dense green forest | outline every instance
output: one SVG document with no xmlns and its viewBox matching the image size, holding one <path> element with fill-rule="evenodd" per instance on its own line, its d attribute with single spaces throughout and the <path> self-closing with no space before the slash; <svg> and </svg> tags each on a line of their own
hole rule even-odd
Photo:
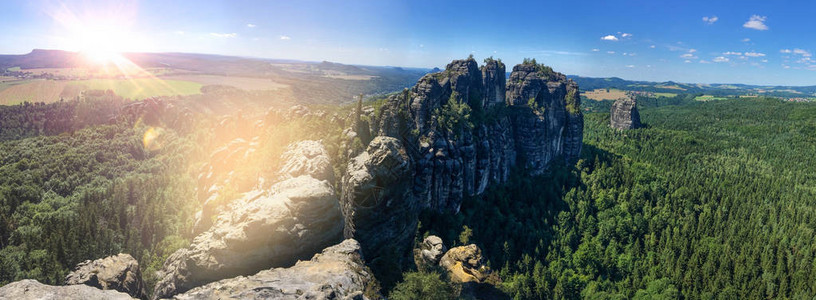
<svg viewBox="0 0 816 300">
<path fill-rule="evenodd" d="M 635 299 L 747 299 L 780 298 L 810 299 L 816 295 L 816 173 L 816 105 L 786 103 L 772 99 L 715 101 L 706 103 L 679 101 L 682 105 L 643 105 L 641 115 L 648 128 L 622 132 L 609 129 L 609 113 L 586 113 L 584 149 L 580 160 L 569 169 L 554 168 L 550 174 L 539 178 L 514 177 L 507 185 L 493 189 L 483 196 L 465 200 L 461 214 L 456 217 L 425 215 L 419 234 L 439 234 L 448 244 L 459 245 L 464 226 L 473 231 L 471 240 L 483 249 L 492 267 L 502 279 L 501 289 L 517 299 L 544 298 Z M 416 273 L 410 273 L 405 282 L 396 288 L 402 296 L 407 285 L 416 284 Z"/>
</svg>

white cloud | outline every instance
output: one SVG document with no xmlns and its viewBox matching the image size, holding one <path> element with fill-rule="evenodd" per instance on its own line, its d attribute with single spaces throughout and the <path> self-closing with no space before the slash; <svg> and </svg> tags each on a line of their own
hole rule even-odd
<svg viewBox="0 0 816 300">
<path fill-rule="evenodd" d="M 693 49 L 689 49 L 688 51 L 689 53 L 693 53 L 697 52 L 697 50 L 692 48 Z"/>
<path fill-rule="evenodd" d="M 743 53 L 739 52 L 727 51 L 729 52 L 724 52 L 723 55 L 732 55 L 741 56 L 742 54 Z"/>
<path fill-rule="evenodd" d="M 704 64 L 708 64 L 711 62 L 704 60 L 700 60 L 699 63 Z"/>
<path fill-rule="evenodd" d="M 686 63 L 690 63 L 693 61 L 689 60 L 685 60 L 684 62 Z"/>
<path fill-rule="evenodd" d="M 608 54 L 615 54 L 615 51 L 607 51 Z"/>
<path fill-rule="evenodd" d="M 794 54 L 802 55 L 804 57 L 810 57 L 811 55 L 811 53 L 809 51 L 801 49 L 795 48 L 793 51 Z"/>
<path fill-rule="evenodd" d="M 767 18 L 766 16 L 752 15 L 749 19 L 743 26 L 743 27 L 751 29 L 760 30 L 769 30 L 768 26 L 763 22 L 765 22 Z"/>
<path fill-rule="evenodd" d="M 623 38 L 627 38 L 632 36 L 632 34 L 628 33 L 622 33 L 621 36 Z"/>
<path fill-rule="evenodd" d="M 252 23 L 245 25 L 250 28 L 254 28 L 257 26 L 254 24 L 250 24 Z"/>
<path fill-rule="evenodd" d="M 792 50 L 788 49 L 782 49 L 781 48 L 780 53 L 788 54 L 792 53 Z"/>
<path fill-rule="evenodd" d="M 746 43 L 751 41 L 750 38 L 745 38 L 741 40 L 741 41 Z"/>
<path fill-rule="evenodd" d="M 593 52 L 599 52 L 600 50 L 596 48 L 591 50 Z"/>
<path fill-rule="evenodd" d="M 729 58 L 722 56 L 718 56 L 713 59 L 713 62 L 721 63 L 722 62 L 729 62 L 730 60 Z"/>
<path fill-rule="evenodd" d="M 219 38 L 233 38 L 237 36 L 237 34 L 235 33 L 210 33 L 210 35 Z"/>
<path fill-rule="evenodd" d="M 766 59 L 761 60 L 762 63 L 766 63 L 769 61 Z"/>
<path fill-rule="evenodd" d="M 745 52 L 745 54 L 743 55 L 750 57 L 764 57 L 765 55 L 764 53 L 754 52 Z"/>
<path fill-rule="evenodd" d="M 601 40 L 610 41 L 617 41 L 619 40 L 616 36 L 612 35 L 602 36 Z"/>
<path fill-rule="evenodd" d="M 291 37 L 285 35 L 281 35 L 280 38 L 280 40 L 291 40 Z"/>
<path fill-rule="evenodd" d="M 717 16 L 713 16 L 709 17 L 708 16 L 704 16 L 702 19 L 703 21 L 709 25 L 710 25 L 718 21 L 718 17 Z"/>
<path fill-rule="evenodd" d="M 186 32 L 180 30 L 178 31 L 173 32 L 178 35 L 184 35 L 185 33 Z"/>
<path fill-rule="evenodd" d="M 679 57 L 683 58 L 690 59 L 696 59 L 697 57 L 690 53 L 685 53 L 687 54 L 683 54 Z"/>
<path fill-rule="evenodd" d="M 653 49 L 657 46 L 653 45 L 650 45 L 649 49 L 650 48 Z"/>
<path fill-rule="evenodd" d="M 628 65 L 625 67 L 630 68 L 635 68 L 635 65 Z"/>
</svg>

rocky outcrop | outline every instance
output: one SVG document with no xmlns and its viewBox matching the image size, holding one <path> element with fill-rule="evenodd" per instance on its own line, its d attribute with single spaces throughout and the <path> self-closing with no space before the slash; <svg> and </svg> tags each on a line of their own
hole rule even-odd
<svg viewBox="0 0 816 300">
<path fill-rule="evenodd" d="M 423 258 L 429 263 L 434 265 L 438 263 L 441 258 L 445 253 L 447 249 L 444 245 L 442 239 L 437 236 L 432 235 L 425 238 L 422 243 L 420 247 L 421 253 Z"/>
<path fill-rule="evenodd" d="M 4 286 L 0 287 L 0 299 L 28 300 L 51 299 L 66 299 L 89 300 L 125 299 L 129 300 L 134 299 L 127 294 L 112 290 L 103 290 L 86 285 L 53 286 L 43 284 L 35 280 L 27 279 L 8 284 Z"/>
<path fill-rule="evenodd" d="M 339 244 L 325 249 L 308 261 L 301 261 L 289 268 L 277 268 L 262 271 L 256 274 L 217 281 L 191 290 L 174 298 L 178 299 L 267 299 L 271 298 L 292 299 L 365 299 L 364 292 L 374 290 L 375 279 L 363 262 L 359 243 L 352 239 L 348 239 Z"/>
<path fill-rule="evenodd" d="M 92 261 L 88 260 L 79 264 L 74 271 L 67 275 L 65 285 L 86 285 L 104 290 L 114 290 L 128 294 L 133 297 L 142 299 L 146 299 L 145 285 L 142 279 L 138 263 L 133 257 L 128 254 L 121 254 Z"/>
<path fill-rule="evenodd" d="M 466 246 L 455 247 L 446 252 L 440 261 L 440 265 L 446 269 L 452 281 L 458 283 L 466 283 L 470 282 L 481 283 L 485 281 L 490 271 L 485 265 L 484 260 L 481 254 L 481 250 L 474 243 Z"/>
<path fill-rule="evenodd" d="M 343 220 L 337 195 L 332 187 L 324 150 L 321 146 L 306 143 L 291 147 L 285 157 L 292 160 L 287 163 L 283 174 L 290 178 L 273 185 L 268 189 L 258 189 L 242 194 L 240 198 L 229 202 L 229 208 L 220 213 L 212 227 L 195 237 L 191 245 L 175 252 L 168 258 L 159 274 L 160 279 L 155 288 L 154 297 L 168 297 L 210 282 L 241 275 L 248 275 L 273 267 L 289 267 L 300 259 L 307 259 L 324 248 L 342 240 Z"/>
<path fill-rule="evenodd" d="M 418 210 L 429 209 L 444 213 L 457 213 L 465 197 L 483 193 L 489 185 L 505 182 L 516 165 L 531 175 L 541 174 L 553 164 L 574 161 L 582 149 L 583 117 L 580 110 L 580 95 L 576 84 L 547 67 L 530 62 L 514 67 L 509 82 L 505 80 L 505 66 L 501 61 L 488 59 L 481 69 L 473 58 L 451 62 L 444 71 L 425 75 L 415 86 L 387 99 L 376 116 L 370 116 L 370 132 L 347 135 L 351 137 L 366 135 L 378 136 L 373 141 L 383 141 L 382 136 L 391 138 L 389 144 L 398 145 L 406 155 L 400 155 L 400 169 L 395 174 L 371 161 L 371 153 L 383 145 L 372 142 L 367 151 L 352 159 L 344 177 L 342 201 L 346 220 L 346 236 L 360 240 L 367 258 L 375 261 L 384 251 L 378 246 L 385 244 L 400 254 L 409 252 Z M 377 236 L 367 232 L 386 232 L 385 236 Z M 382 175 L 365 175 L 372 170 Z"/>
<path fill-rule="evenodd" d="M 636 101 L 631 95 L 617 100 L 613 103 L 610 114 L 610 126 L 616 129 L 623 130 L 636 129 L 642 127 Z"/>
<path fill-rule="evenodd" d="M 285 163 L 279 172 L 281 179 L 287 179 L 307 175 L 319 180 L 327 181 L 332 185 L 335 180 L 334 173 L 328 153 L 322 143 L 318 141 L 306 140 L 290 145 L 281 158 Z"/>
<path fill-rule="evenodd" d="M 583 119 L 580 109 L 580 97 L 577 85 L 562 74 L 554 72 L 550 68 L 540 65 L 529 63 L 515 66 L 509 78 L 507 95 L 509 107 L 522 109 L 511 119 L 513 123 L 514 135 L 519 155 L 524 161 L 532 174 L 542 174 L 557 157 L 561 157 L 571 160 L 578 158 L 582 141 L 583 127 Z"/>
<path fill-rule="evenodd" d="M 342 208 L 345 219 L 344 237 L 359 240 L 367 256 L 377 257 L 382 253 L 401 253 L 403 245 L 410 243 L 418 221 L 419 204 L 412 200 L 411 192 L 413 171 L 409 156 L 398 139 L 390 137 L 381 136 L 374 139 L 363 153 L 352 159 L 349 163 L 347 172 L 342 184 L 343 196 Z"/>
</svg>

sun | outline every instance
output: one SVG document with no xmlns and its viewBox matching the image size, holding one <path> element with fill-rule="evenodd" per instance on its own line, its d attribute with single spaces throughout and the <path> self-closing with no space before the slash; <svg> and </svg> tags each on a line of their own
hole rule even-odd
<svg viewBox="0 0 816 300">
<path fill-rule="evenodd" d="M 136 22 L 138 8 L 134 1 L 115 1 L 107 1 L 105 5 L 96 5 L 71 9 L 64 5 L 48 12 L 58 26 L 56 35 L 60 36 L 61 43 L 60 48 L 80 52 L 89 64 L 106 64 L 115 63 L 123 59 L 122 53 L 144 48 L 149 43 L 145 41 L 144 35 L 138 33 Z"/>
</svg>

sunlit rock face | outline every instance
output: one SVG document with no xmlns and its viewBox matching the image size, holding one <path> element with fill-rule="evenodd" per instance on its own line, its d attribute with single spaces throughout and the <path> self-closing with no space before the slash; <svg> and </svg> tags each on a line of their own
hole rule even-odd
<svg viewBox="0 0 816 300">
<path fill-rule="evenodd" d="M 183 294 L 177 295 L 175 299 L 364 299 L 364 292 L 370 289 L 375 279 L 363 262 L 359 243 L 352 239 L 347 239 L 341 243 L 327 248 L 307 261 L 300 261 L 290 268 L 275 268 L 258 272 L 257 274 L 226 279 L 195 288 Z"/>
<path fill-rule="evenodd" d="M 610 114 L 610 126 L 615 129 L 624 130 L 634 129 L 642 127 L 636 101 L 631 96 L 626 98 L 618 99 L 613 103 Z"/>
<path fill-rule="evenodd" d="M 392 195 L 386 203 L 364 213 L 357 209 L 348 209 L 350 203 L 367 203 L 372 193 L 367 191 L 365 182 L 378 182 L 378 176 L 364 175 L 371 170 L 381 173 L 384 167 L 371 162 L 371 154 L 381 146 L 372 142 L 367 151 L 352 160 L 344 177 L 342 199 L 346 221 L 346 236 L 359 239 L 368 260 L 374 260 L 384 253 L 380 237 L 364 234 L 366 227 L 388 233 L 391 241 L 388 245 L 398 253 L 408 253 L 416 224 L 417 210 L 428 209 L 443 213 L 458 213 L 464 197 L 482 194 L 489 186 L 507 181 L 512 168 L 520 167 L 531 175 L 541 174 L 552 165 L 574 161 L 582 150 L 583 116 L 580 110 L 580 97 L 577 85 L 561 74 L 539 65 L 525 64 L 515 66 L 509 80 L 505 80 L 505 65 L 499 61 L 487 60 L 481 68 L 474 59 L 452 61 L 444 71 L 425 75 L 414 87 L 392 96 L 381 106 L 379 114 L 370 116 L 370 132 L 355 135 L 372 135 L 376 141 L 389 137 L 404 150 L 407 165 L 384 177 L 392 184 L 379 184 L 385 188 L 377 192 Z"/>
<path fill-rule="evenodd" d="M 57 286 L 46 285 L 32 279 L 27 279 L 7 284 L 7 285 L 0 287 L 0 299 L 29 300 L 52 299 L 111 299 L 115 300 L 119 299 L 128 300 L 135 299 L 127 294 L 113 290 L 104 290 L 86 285 L 79 285 Z"/>
<path fill-rule="evenodd" d="M 323 147 L 314 141 L 292 146 L 283 157 L 291 160 L 284 164 L 283 178 L 289 178 L 273 185 L 268 189 L 256 189 L 242 194 L 240 198 L 229 202 L 229 207 L 219 214 L 212 227 L 197 236 L 189 247 L 181 249 L 170 256 L 164 265 L 154 292 L 154 297 L 168 297 L 201 285 L 221 279 L 250 274 L 273 267 L 287 267 L 302 259 L 307 259 L 324 248 L 342 241 L 343 220 L 339 204 L 339 199 L 332 185 L 331 167 Z"/>
<path fill-rule="evenodd" d="M 76 269 L 67 276 L 65 282 L 66 285 L 73 285 L 82 284 L 105 290 L 114 290 L 128 294 L 136 298 L 145 299 L 147 296 L 138 263 L 130 254 L 121 254 L 92 261 L 88 260 L 77 265 Z"/>
</svg>

